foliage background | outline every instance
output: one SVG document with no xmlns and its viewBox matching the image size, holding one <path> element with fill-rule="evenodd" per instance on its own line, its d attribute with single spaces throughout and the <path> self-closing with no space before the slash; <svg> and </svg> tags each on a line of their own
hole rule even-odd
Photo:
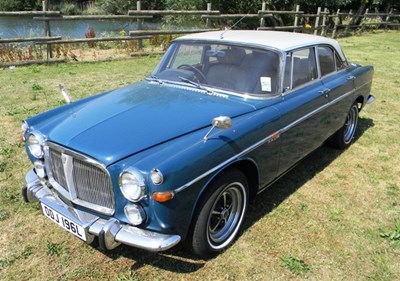
<svg viewBox="0 0 400 281">
<path fill-rule="evenodd" d="M 318 7 L 326 8 L 332 13 L 340 9 L 343 11 L 353 10 L 356 16 L 351 19 L 350 25 L 359 24 L 362 18 L 357 16 L 364 12 L 367 8 L 371 11 L 388 11 L 392 9 L 397 13 L 400 8 L 400 0 L 318 0 L 314 1 L 302 0 L 297 0 L 293 2 L 289 0 L 265 0 L 268 10 L 295 10 L 296 5 L 300 5 L 302 11 L 309 14 L 315 13 Z M 159 10 L 167 9 L 176 10 L 205 10 L 207 7 L 207 3 L 212 3 L 212 10 L 218 10 L 223 14 L 257 13 L 257 11 L 261 9 L 263 0 L 252 0 L 246 1 L 232 0 L 141 0 L 141 8 L 145 10 L 150 10 L 154 9 Z M 47 0 L 48 4 L 49 10 L 56 10 L 65 15 L 85 14 L 83 15 L 127 14 L 128 10 L 136 9 L 137 0 Z M 161 22 L 164 28 L 169 25 L 173 25 L 177 28 L 185 28 L 203 23 L 203 20 L 195 16 L 184 16 L 180 15 L 176 16 L 167 15 L 168 16 L 156 16 L 148 22 Z M 0 0 L 0 10 L 9 11 L 38 10 L 42 9 L 42 0 Z M 285 25 L 283 23 L 289 21 L 293 21 L 293 15 L 278 15 L 273 18 L 266 18 L 266 22 L 267 26 Z M 236 27 L 240 29 L 256 29 L 259 25 L 259 20 L 254 18 L 244 20 Z M 230 26 L 235 23 L 238 19 L 231 19 L 227 20 L 220 20 L 218 26 Z"/>
<path fill-rule="evenodd" d="M 330 10 L 342 9 L 349 10 L 349 9 L 358 10 L 363 3 L 368 8 L 383 11 L 391 8 L 400 9 L 400 1 L 396 0 L 317 0 L 315 1 L 301 0 L 292 1 L 288 0 L 266 0 L 267 5 L 270 9 L 279 10 L 292 10 L 296 5 L 300 5 L 305 12 L 315 12 L 318 7 L 328 8 Z M 261 7 L 262 0 L 250 0 L 248 1 L 234 0 L 142 0 L 142 9 L 205 9 L 207 2 L 211 2 L 213 9 L 221 11 L 221 13 L 242 13 L 246 12 L 253 13 L 258 11 Z M 136 0 L 48 0 L 50 8 L 55 9 L 63 9 L 63 7 L 70 7 L 74 5 L 75 9 L 66 9 L 67 12 L 72 10 L 73 13 L 84 13 L 88 10 L 90 11 L 103 12 L 109 14 L 126 14 L 128 10 L 136 8 Z M 38 10 L 42 9 L 42 0 L 0 0 L 0 10 L 10 11 L 13 10 Z"/>
</svg>

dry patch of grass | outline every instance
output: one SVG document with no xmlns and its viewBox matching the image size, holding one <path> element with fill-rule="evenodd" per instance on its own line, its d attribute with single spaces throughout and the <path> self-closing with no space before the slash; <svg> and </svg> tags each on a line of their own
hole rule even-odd
<svg viewBox="0 0 400 281">
<path fill-rule="evenodd" d="M 178 36 L 164 35 L 155 35 L 149 40 L 142 41 L 142 48 L 138 51 L 138 41 L 131 40 L 100 42 L 76 43 L 52 44 L 52 58 L 63 59 L 66 61 L 77 61 L 84 62 L 123 59 L 129 57 L 133 53 L 139 54 L 144 53 L 161 52 L 165 51 L 173 39 Z M 11 64 L 25 61 L 42 60 L 46 58 L 47 49 L 44 44 L 40 46 L 33 44 L 29 45 L 16 43 L 12 44 L 0 45 L 0 65 L 3 63 Z M 102 38 L 111 37 L 115 37 L 115 35 L 107 34 Z M 127 36 L 123 30 L 118 36 Z"/>
<path fill-rule="evenodd" d="M 166 252 L 157 254 L 123 246 L 109 253 L 103 253 L 92 247 L 82 243 L 43 217 L 37 205 L 23 203 L 20 197 L 20 188 L 24 183 L 23 178 L 30 165 L 19 142 L 19 127 L 22 119 L 63 103 L 58 88 L 58 83 L 63 83 L 74 99 L 128 84 L 141 78 L 150 72 L 159 58 L 142 58 L 124 61 L 86 64 L 65 64 L 0 70 L 0 226 L 0 279 L 9 280 L 101 280 L 303 280 L 400 280 L 400 268 L 398 264 L 400 253 L 400 240 L 396 238 L 399 232 L 400 204 L 400 101 L 400 79 L 398 73 L 400 66 L 400 32 L 382 32 L 340 39 L 341 43 L 348 58 L 361 64 L 372 64 L 375 68 L 375 77 L 372 91 L 378 100 L 361 112 L 357 140 L 350 148 L 342 152 L 326 147 L 319 148 L 283 178 L 259 196 L 249 210 L 244 229 L 236 243 L 227 251 L 209 261 L 199 260 L 177 247 Z"/>
</svg>

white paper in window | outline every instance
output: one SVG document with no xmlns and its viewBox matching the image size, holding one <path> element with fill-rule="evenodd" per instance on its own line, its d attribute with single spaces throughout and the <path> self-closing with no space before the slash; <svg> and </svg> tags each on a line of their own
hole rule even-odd
<svg viewBox="0 0 400 281">
<path fill-rule="evenodd" d="M 261 89 L 264 92 L 271 92 L 271 77 L 260 77 Z"/>
</svg>

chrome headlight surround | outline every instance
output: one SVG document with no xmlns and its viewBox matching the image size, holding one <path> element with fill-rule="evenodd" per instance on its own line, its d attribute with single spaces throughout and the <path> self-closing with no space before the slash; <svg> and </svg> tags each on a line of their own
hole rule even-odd
<svg viewBox="0 0 400 281">
<path fill-rule="evenodd" d="M 120 174 L 119 179 L 119 183 L 120 189 L 125 198 L 132 202 L 137 202 L 145 197 L 146 185 L 145 179 L 142 173 L 138 169 L 134 168 L 130 168 L 125 170 Z"/>
<path fill-rule="evenodd" d="M 34 157 L 39 158 L 37 159 L 43 158 L 44 154 L 43 145 L 45 141 L 44 136 L 39 133 L 35 131 L 32 131 L 28 136 L 27 140 L 27 145 L 30 152 Z"/>
</svg>

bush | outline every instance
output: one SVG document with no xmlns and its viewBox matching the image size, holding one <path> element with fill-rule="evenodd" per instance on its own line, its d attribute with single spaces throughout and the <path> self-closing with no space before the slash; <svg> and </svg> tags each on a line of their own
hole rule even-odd
<svg viewBox="0 0 400 281">
<path fill-rule="evenodd" d="M 63 3 L 59 8 L 60 12 L 64 15 L 72 15 L 81 14 L 81 10 L 76 4 L 70 3 L 66 2 L 68 3 Z"/>
<path fill-rule="evenodd" d="M 129 9 L 135 9 L 136 7 L 133 3 L 133 1 L 119 0 L 98 0 L 97 2 L 101 9 L 105 11 L 108 14 L 127 14 Z"/>
<path fill-rule="evenodd" d="M 98 4 L 93 2 L 89 2 L 84 8 L 83 10 L 83 14 L 88 15 L 102 15 L 106 13 Z"/>
<path fill-rule="evenodd" d="M 32 10 L 36 10 L 41 9 L 42 5 L 42 1 L 40 0 L 0 0 L 0 10 L 3 11 L 21 11 L 28 10 L 26 11 Z"/>
<path fill-rule="evenodd" d="M 175 28 L 184 28 L 187 26 L 195 26 L 204 25 L 205 21 L 198 16 L 192 15 L 168 15 L 162 18 L 165 25 L 174 25 L 179 26 Z M 166 9 L 177 10 L 206 10 L 206 3 L 202 1 L 190 0 L 178 0 L 180 1 L 172 0 L 166 0 Z"/>
</svg>

